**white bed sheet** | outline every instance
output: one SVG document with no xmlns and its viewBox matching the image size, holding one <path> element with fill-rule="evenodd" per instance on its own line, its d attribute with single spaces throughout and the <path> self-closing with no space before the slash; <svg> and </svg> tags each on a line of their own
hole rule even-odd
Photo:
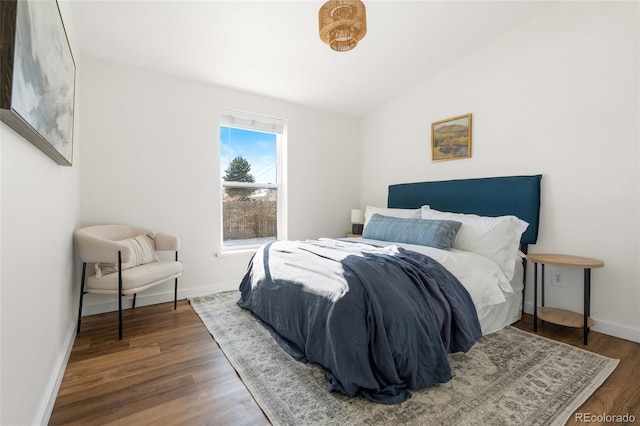
<svg viewBox="0 0 640 426">
<path fill-rule="evenodd" d="M 497 331 L 521 319 L 522 315 L 522 307 L 524 284 L 524 268 L 521 261 L 516 261 L 514 277 L 510 282 L 514 290 L 512 293 L 504 293 L 505 301 L 498 304 L 476 308 L 483 336 L 484 335 Z"/>
<path fill-rule="evenodd" d="M 523 278 L 523 267 L 520 261 L 516 261 L 516 271 L 511 282 L 507 280 L 499 265 L 490 259 L 478 254 L 454 249 L 448 251 L 437 249 L 432 247 L 359 238 L 348 238 L 348 240 L 385 247 L 396 246 L 424 254 L 438 261 L 454 275 L 468 291 L 476 307 L 483 335 L 496 331 L 520 319 L 522 302 Z"/>
</svg>

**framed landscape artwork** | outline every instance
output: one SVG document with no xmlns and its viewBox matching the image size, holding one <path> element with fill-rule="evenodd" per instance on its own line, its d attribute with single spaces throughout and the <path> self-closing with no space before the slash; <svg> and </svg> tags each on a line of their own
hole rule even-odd
<svg viewBox="0 0 640 426">
<path fill-rule="evenodd" d="M 0 55 L 0 119 L 32 143 L 60 165 L 71 166 L 73 150 L 74 104 L 75 92 L 75 65 L 57 1 L 53 0 L 1 0 L 0 5 L 1 11 L 0 44 L 1 48 Z"/>
<path fill-rule="evenodd" d="M 432 161 L 444 161 L 471 157 L 472 114 L 468 114 L 439 121 L 432 123 L 432 138 L 431 143 L 432 147 Z"/>
</svg>

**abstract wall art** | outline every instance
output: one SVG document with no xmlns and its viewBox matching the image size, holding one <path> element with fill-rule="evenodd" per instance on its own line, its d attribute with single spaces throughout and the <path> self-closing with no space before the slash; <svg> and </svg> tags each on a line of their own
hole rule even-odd
<svg viewBox="0 0 640 426">
<path fill-rule="evenodd" d="M 60 165 L 71 166 L 73 153 L 74 102 L 75 94 L 75 64 L 57 1 L 4 0 L 0 2 L 1 13 L 0 42 L 1 49 L 0 76 L 0 119 L 28 140 Z"/>
</svg>

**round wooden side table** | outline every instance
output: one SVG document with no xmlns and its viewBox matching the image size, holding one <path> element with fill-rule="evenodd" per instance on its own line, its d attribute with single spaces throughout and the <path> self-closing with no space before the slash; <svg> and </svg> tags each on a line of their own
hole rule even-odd
<svg viewBox="0 0 640 426">
<path fill-rule="evenodd" d="M 583 339 L 584 346 L 588 344 L 588 338 L 589 328 L 594 325 L 594 321 L 589 317 L 590 313 L 590 301 L 591 269 L 603 267 L 605 262 L 592 258 L 558 254 L 538 253 L 527 254 L 526 258 L 534 264 L 534 332 L 537 332 L 537 327 L 538 319 L 560 325 L 572 327 L 582 327 L 584 336 Z M 544 273 L 545 265 L 553 265 L 566 267 L 584 268 L 584 302 L 582 314 L 562 309 L 545 307 L 545 299 L 544 295 L 545 283 Z M 538 264 L 541 264 L 541 307 L 538 309 L 537 293 L 538 295 Z"/>
</svg>

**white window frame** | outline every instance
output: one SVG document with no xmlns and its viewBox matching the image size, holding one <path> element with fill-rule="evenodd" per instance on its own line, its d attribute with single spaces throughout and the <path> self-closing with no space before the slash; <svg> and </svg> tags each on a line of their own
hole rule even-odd
<svg viewBox="0 0 640 426">
<path fill-rule="evenodd" d="M 287 122 L 283 119 L 240 111 L 222 108 L 220 118 L 220 127 L 229 127 L 265 133 L 271 133 L 276 135 L 276 183 L 257 183 L 224 181 L 221 177 L 220 196 L 220 241 L 221 253 L 230 253 L 249 250 L 254 250 L 260 247 L 260 244 L 251 244 L 232 246 L 225 246 L 223 228 L 224 212 L 223 214 L 225 188 L 261 188 L 277 190 L 276 204 L 277 216 L 276 220 L 277 226 L 277 233 L 276 238 L 280 240 L 287 239 L 287 201 L 286 144 Z M 218 138 L 218 147 L 221 142 Z"/>
</svg>

